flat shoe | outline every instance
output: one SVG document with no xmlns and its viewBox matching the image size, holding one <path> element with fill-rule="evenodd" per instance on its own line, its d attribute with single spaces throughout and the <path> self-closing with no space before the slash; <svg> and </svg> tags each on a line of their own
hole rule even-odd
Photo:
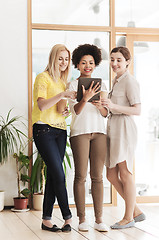
<svg viewBox="0 0 159 240">
<path fill-rule="evenodd" d="M 105 225 L 107 224 L 101 223 L 99 223 L 99 224 L 95 222 L 94 225 L 94 229 L 100 232 L 108 232 L 109 230 L 109 228 Z"/>
<path fill-rule="evenodd" d="M 42 223 L 42 227 L 41 225 L 42 230 L 45 230 L 53 232 L 58 232 L 62 230 L 55 225 L 54 224 L 51 228 L 46 226 Z"/>
<path fill-rule="evenodd" d="M 135 221 L 134 220 L 124 225 L 120 225 L 118 222 L 113 225 L 109 226 L 113 229 L 123 229 L 133 227 L 135 225 Z"/>
<path fill-rule="evenodd" d="M 85 222 L 81 222 L 83 223 L 79 224 L 78 229 L 80 231 L 87 232 L 88 230 L 88 224 Z"/>
<path fill-rule="evenodd" d="M 143 213 L 141 213 L 141 214 L 135 217 L 134 218 L 135 223 L 138 222 L 144 221 L 146 219 L 146 215 Z"/>
<path fill-rule="evenodd" d="M 70 232 L 71 230 L 71 226 L 68 224 L 65 225 L 65 226 L 61 228 L 61 231 L 64 232 Z"/>
</svg>

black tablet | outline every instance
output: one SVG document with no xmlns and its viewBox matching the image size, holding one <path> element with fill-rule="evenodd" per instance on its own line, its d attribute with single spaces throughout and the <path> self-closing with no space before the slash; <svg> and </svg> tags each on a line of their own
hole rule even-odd
<svg viewBox="0 0 159 240">
<path fill-rule="evenodd" d="M 94 86 L 99 82 L 100 87 L 99 87 L 98 91 L 101 90 L 101 85 L 102 79 L 100 78 L 87 78 L 81 77 L 80 79 L 79 77 L 78 83 L 77 96 L 77 100 L 78 102 L 81 101 L 81 100 L 83 96 L 82 85 L 84 85 L 85 89 L 88 90 L 93 80 L 94 82 L 93 86 Z M 100 93 L 99 93 L 95 95 L 88 101 L 91 102 L 94 100 L 99 100 L 100 98 Z"/>
</svg>

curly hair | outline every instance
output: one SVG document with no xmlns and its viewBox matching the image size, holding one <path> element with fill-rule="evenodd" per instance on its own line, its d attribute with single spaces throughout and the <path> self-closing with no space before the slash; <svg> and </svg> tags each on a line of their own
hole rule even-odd
<svg viewBox="0 0 159 240">
<path fill-rule="evenodd" d="M 102 59 L 101 54 L 101 48 L 100 50 L 97 46 L 89 44 L 82 44 L 84 45 L 80 45 L 73 51 L 72 56 L 72 62 L 76 69 L 82 57 L 86 55 L 90 55 L 94 58 L 95 64 L 95 66 L 98 66 L 100 63 Z"/>
</svg>

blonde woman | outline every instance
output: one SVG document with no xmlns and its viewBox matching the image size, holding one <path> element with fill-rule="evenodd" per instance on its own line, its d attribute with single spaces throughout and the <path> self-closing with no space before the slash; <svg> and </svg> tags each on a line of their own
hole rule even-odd
<svg viewBox="0 0 159 240">
<path fill-rule="evenodd" d="M 33 98 L 34 104 L 32 113 L 33 133 L 35 144 L 47 167 L 47 178 L 46 182 L 43 206 L 43 214 L 42 229 L 54 232 L 61 231 L 66 232 L 71 231 L 71 214 L 68 203 L 68 198 L 65 183 L 65 177 L 63 167 L 62 165 L 65 153 L 66 141 L 67 136 L 66 129 L 66 124 L 64 116 L 68 114 L 68 110 L 66 107 L 61 114 L 57 110 L 57 105 L 60 100 L 64 98 L 69 98 L 74 99 L 77 94 L 73 91 L 65 91 L 67 81 L 70 68 L 70 60 L 71 62 L 70 51 L 63 45 L 57 43 L 51 50 L 48 64 L 44 72 L 40 73 L 35 80 L 33 94 Z M 63 218 L 65 221 L 63 226 L 61 229 L 51 222 L 53 207 L 56 199 L 57 199 Z"/>
</svg>

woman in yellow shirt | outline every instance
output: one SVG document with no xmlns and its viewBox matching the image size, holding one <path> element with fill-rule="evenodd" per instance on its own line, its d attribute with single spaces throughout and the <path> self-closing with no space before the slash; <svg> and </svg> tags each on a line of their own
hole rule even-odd
<svg viewBox="0 0 159 240">
<path fill-rule="evenodd" d="M 35 80 L 33 94 L 33 100 L 34 102 L 32 114 L 33 130 L 33 137 L 37 148 L 47 166 L 47 178 L 45 188 L 43 207 L 43 214 L 42 229 L 54 232 L 62 230 L 66 232 L 71 230 L 71 220 L 72 216 L 69 208 L 67 192 L 65 185 L 65 176 L 62 164 L 64 159 L 67 137 L 65 117 L 69 112 L 66 106 L 61 113 L 58 110 L 58 104 L 64 98 L 69 98 L 74 99 L 76 96 L 76 92 L 72 91 L 65 91 L 70 67 L 71 58 L 70 52 L 63 44 L 57 44 L 51 49 L 48 64 L 44 72 L 40 73 Z M 52 224 L 51 220 L 53 208 L 56 199 L 56 197 L 65 223 L 61 229 Z"/>
</svg>

